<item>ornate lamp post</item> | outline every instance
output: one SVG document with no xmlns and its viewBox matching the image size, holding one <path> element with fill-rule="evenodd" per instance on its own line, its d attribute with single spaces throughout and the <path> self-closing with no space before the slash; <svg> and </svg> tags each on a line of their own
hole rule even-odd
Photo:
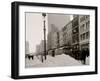
<svg viewBox="0 0 100 81">
<path fill-rule="evenodd" d="M 44 56 L 46 61 L 46 34 L 45 21 L 46 13 L 42 13 L 42 15 L 44 18 L 43 22 L 44 24 L 44 29 L 43 27 L 44 35 Z"/>
</svg>

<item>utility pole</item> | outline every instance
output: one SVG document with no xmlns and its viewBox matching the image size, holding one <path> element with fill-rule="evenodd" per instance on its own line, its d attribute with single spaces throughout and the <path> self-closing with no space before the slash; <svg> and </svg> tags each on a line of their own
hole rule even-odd
<svg viewBox="0 0 100 81">
<path fill-rule="evenodd" d="M 46 32 L 45 21 L 46 13 L 42 13 L 43 18 L 44 18 L 43 22 L 44 26 L 43 28 L 44 34 L 44 56 L 46 61 Z"/>
</svg>

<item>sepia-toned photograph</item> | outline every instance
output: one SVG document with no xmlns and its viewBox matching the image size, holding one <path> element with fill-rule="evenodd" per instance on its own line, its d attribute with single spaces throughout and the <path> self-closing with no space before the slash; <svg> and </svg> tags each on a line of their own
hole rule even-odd
<svg viewBox="0 0 100 81">
<path fill-rule="evenodd" d="M 90 15 L 71 14 L 67 14 L 51 13 L 39 13 L 29 12 L 25 12 L 25 68 L 29 68 L 50 67 L 55 67 L 72 66 L 83 66 L 90 65 Z"/>
<path fill-rule="evenodd" d="M 12 5 L 12 43 L 11 64 L 11 77 L 15 79 L 35 78 L 64 76 L 83 75 L 93 74 L 97 74 L 98 72 L 97 64 L 98 64 L 97 43 L 97 15 L 97 7 L 92 6 L 72 5 L 53 4 L 43 3 L 22 2 L 13 2 Z"/>
</svg>

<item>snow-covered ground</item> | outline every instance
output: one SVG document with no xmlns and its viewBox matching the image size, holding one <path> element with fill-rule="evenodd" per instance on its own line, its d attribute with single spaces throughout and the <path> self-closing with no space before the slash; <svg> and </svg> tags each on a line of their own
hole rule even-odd
<svg viewBox="0 0 100 81">
<path fill-rule="evenodd" d="M 49 55 L 47 55 L 47 59 L 45 60 L 44 61 L 42 64 L 41 60 L 41 56 L 38 57 L 38 59 L 35 55 L 34 60 L 30 59 L 30 60 L 27 58 L 26 57 L 25 63 L 26 65 L 24 66 L 29 67 L 55 67 L 60 66 L 58 67 L 63 66 L 79 66 L 83 65 L 81 62 L 76 60 L 68 55 L 62 54 L 61 55 L 57 55 L 54 57 L 53 57 Z M 89 64 L 89 60 L 90 59 L 86 58 L 86 64 Z"/>
</svg>

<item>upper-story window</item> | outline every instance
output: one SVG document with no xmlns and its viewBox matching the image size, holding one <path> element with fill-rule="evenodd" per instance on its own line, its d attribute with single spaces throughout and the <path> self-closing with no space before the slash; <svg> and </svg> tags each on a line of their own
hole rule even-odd
<svg viewBox="0 0 100 81">
<path fill-rule="evenodd" d="M 79 22 L 78 24 L 78 17 L 76 17 L 73 19 L 72 26 L 73 28 L 77 26 L 78 26 Z"/>
<path fill-rule="evenodd" d="M 80 18 L 80 22 L 81 22 L 85 20 L 85 16 L 83 16 Z"/>
<path fill-rule="evenodd" d="M 77 34 L 73 36 L 73 43 L 77 43 L 79 40 L 78 34 Z"/>
<path fill-rule="evenodd" d="M 82 32 L 83 30 L 84 32 L 85 26 L 85 24 L 82 24 L 80 27 Z"/>
<path fill-rule="evenodd" d="M 86 32 L 86 39 L 90 38 L 89 37 L 89 32 Z"/>
<path fill-rule="evenodd" d="M 86 21 L 86 29 L 89 29 L 90 24 L 89 20 L 87 23 Z"/>
<path fill-rule="evenodd" d="M 76 29 L 73 29 L 72 33 L 74 34 L 79 32 L 78 27 L 74 28 Z"/>
<path fill-rule="evenodd" d="M 90 15 L 86 15 L 86 18 L 90 17 L 88 16 Z"/>
<path fill-rule="evenodd" d="M 89 39 L 89 32 L 87 32 L 80 35 L 81 40 Z"/>
</svg>

